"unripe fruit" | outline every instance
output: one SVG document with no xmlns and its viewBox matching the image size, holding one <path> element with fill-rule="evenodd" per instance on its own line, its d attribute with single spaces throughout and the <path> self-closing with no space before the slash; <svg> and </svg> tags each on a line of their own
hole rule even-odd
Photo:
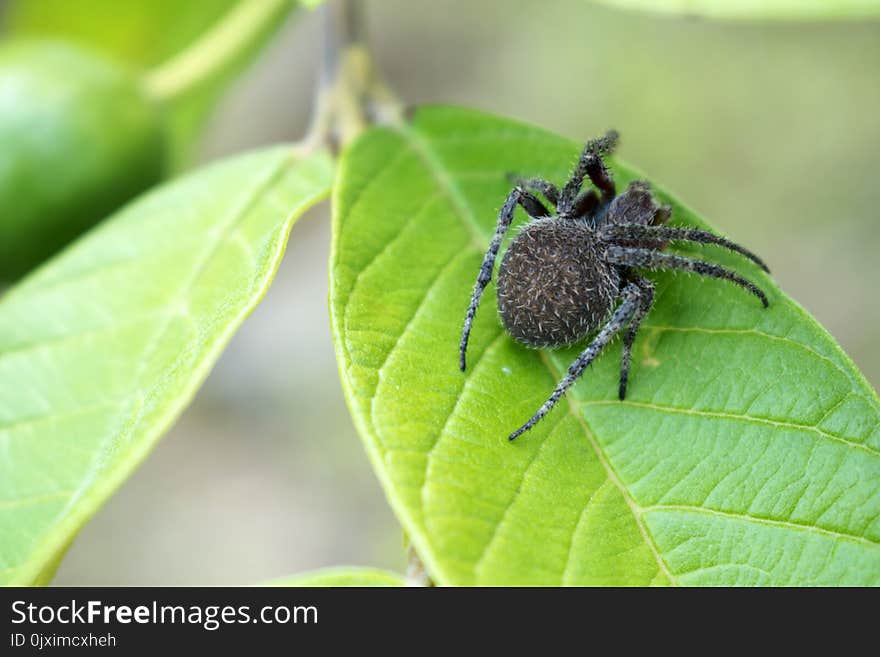
<svg viewBox="0 0 880 657">
<path fill-rule="evenodd" d="M 61 42 L 17 41 L 0 47 L 0 280 L 12 280 L 27 272 L 132 197 L 161 180 L 165 163 L 165 139 L 159 107 L 143 93 L 137 78 L 121 66 L 87 50 Z"/>
</svg>

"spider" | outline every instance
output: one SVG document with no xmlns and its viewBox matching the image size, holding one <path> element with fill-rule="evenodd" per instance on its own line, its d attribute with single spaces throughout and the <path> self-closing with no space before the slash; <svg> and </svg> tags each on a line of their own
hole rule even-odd
<svg viewBox="0 0 880 657">
<path fill-rule="evenodd" d="M 497 280 L 498 310 L 504 327 L 515 340 L 530 348 L 555 348 L 575 343 L 599 327 L 599 332 L 571 365 L 548 399 L 527 422 L 508 436 L 511 441 L 530 429 L 545 416 L 614 337 L 625 328 L 619 386 L 619 399 L 625 398 L 633 344 L 640 326 L 654 302 L 654 285 L 635 270 L 679 270 L 731 281 L 758 297 L 766 309 L 769 303 L 763 291 L 746 279 L 720 265 L 664 252 L 670 241 L 684 241 L 720 245 L 751 260 L 769 272 L 762 260 L 746 249 L 718 235 L 698 229 L 664 225 L 671 215 L 671 207 L 656 204 L 647 182 L 635 181 L 620 195 L 601 155 L 613 153 L 619 134 L 612 130 L 602 137 L 587 142 L 570 177 L 562 189 L 541 178 L 518 179 L 500 210 L 496 230 L 483 260 L 465 318 L 460 345 L 460 370 L 466 370 L 466 352 L 473 319 L 490 278 L 501 243 L 513 220 L 516 205 L 523 207 L 531 221 L 518 233 L 503 256 Z M 555 215 L 533 194 L 538 192 L 555 207 Z M 580 191 L 587 176 L 597 190 Z"/>
</svg>

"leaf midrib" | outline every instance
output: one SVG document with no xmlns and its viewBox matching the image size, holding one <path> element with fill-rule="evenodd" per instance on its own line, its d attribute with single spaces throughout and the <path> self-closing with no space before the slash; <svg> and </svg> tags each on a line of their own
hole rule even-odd
<svg viewBox="0 0 880 657">
<path fill-rule="evenodd" d="M 447 196 L 456 215 L 473 238 L 473 247 L 476 252 L 480 252 L 480 246 L 488 237 L 482 230 L 464 196 L 452 177 L 444 172 L 442 162 L 427 146 L 428 141 L 406 125 L 395 126 L 396 132 L 404 139 L 419 157 L 429 173 L 437 182 L 441 192 Z M 590 445 L 606 472 L 606 476 L 617 487 L 631 512 L 644 542 L 650 550 L 660 570 L 672 585 L 677 584 L 641 516 L 637 511 L 637 506 L 613 469 L 585 419 L 572 405 L 573 400 L 568 399 L 569 411 L 579 423 Z M 551 375 L 559 379 L 560 375 L 549 362 L 545 353 L 540 351 L 541 360 Z M 514 494 L 514 501 L 521 490 L 521 485 Z M 455 403 L 461 398 L 464 386 Z M 490 541 L 482 556 L 487 553 Z"/>
<path fill-rule="evenodd" d="M 668 579 L 671 585 L 677 585 L 677 581 L 672 574 L 649 530 L 644 521 L 642 509 L 631 496 L 611 464 L 583 414 L 578 412 L 575 400 L 572 395 L 565 395 L 569 413 L 574 416 L 582 428 L 586 437 L 609 478 L 619 491 L 625 501 L 633 516 L 643 540 L 650 549 L 659 569 Z M 552 376 L 558 380 L 562 379 L 562 373 L 552 363 L 546 352 L 540 351 L 540 358 Z"/>
</svg>

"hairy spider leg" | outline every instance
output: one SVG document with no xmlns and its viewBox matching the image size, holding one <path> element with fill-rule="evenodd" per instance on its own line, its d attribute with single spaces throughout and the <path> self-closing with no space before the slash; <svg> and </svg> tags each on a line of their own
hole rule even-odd
<svg viewBox="0 0 880 657">
<path fill-rule="evenodd" d="M 600 201 L 599 197 L 594 190 L 590 189 L 577 197 L 572 204 L 571 217 L 587 217 L 595 212 L 600 207 Z"/>
<path fill-rule="evenodd" d="M 652 307 L 655 299 L 655 287 L 647 278 L 639 277 L 633 281 L 640 289 L 642 293 L 640 298 L 641 302 L 634 314 L 623 337 L 622 346 L 622 357 L 619 387 L 619 400 L 625 399 L 631 360 L 632 347 L 642 322 Z"/>
<path fill-rule="evenodd" d="M 593 184 L 600 190 L 603 202 L 609 202 L 616 194 L 616 188 L 613 180 L 601 157 L 602 153 L 611 153 L 615 147 L 618 139 L 618 132 L 611 130 L 603 137 L 587 142 L 575 167 L 570 178 L 562 190 L 557 207 L 558 215 L 563 216 L 574 216 L 574 206 L 585 177 L 588 176 Z"/>
<path fill-rule="evenodd" d="M 769 305 L 766 295 L 762 290 L 749 281 L 730 270 L 718 265 L 677 255 L 669 254 L 642 248 L 627 248 L 619 246 L 610 246 L 606 251 L 606 259 L 609 263 L 630 267 L 655 270 L 666 269 L 687 271 L 706 276 L 727 280 L 741 286 L 759 298 L 765 308 Z"/>
<path fill-rule="evenodd" d="M 603 226 L 600 230 L 600 238 L 612 241 L 616 240 L 635 241 L 643 240 L 682 241 L 719 245 L 729 250 L 740 254 L 754 262 L 769 274 L 769 269 L 759 257 L 743 247 L 725 238 L 710 232 L 685 227 L 665 226 L 647 226 L 639 224 L 615 224 Z"/>
<path fill-rule="evenodd" d="M 526 179 L 515 175 L 509 175 L 509 179 L 518 187 L 528 191 L 540 193 L 555 207 L 559 200 L 559 191 L 555 184 L 541 178 L 530 178 Z"/>
<path fill-rule="evenodd" d="M 666 223 L 672 215 L 672 208 L 668 205 L 660 206 L 656 211 L 650 223 L 652 226 L 659 226 Z"/>
<path fill-rule="evenodd" d="M 497 255 L 504 237 L 512 222 L 516 206 L 520 204 L 531 217 L 546 217 L 552 215 L 535 196 L 519 187 L 515 187 L 508 195 L 499 213 L 496 229 L 494 235 L 483 260 L 472 294 L 469 306 L 465 317 L 460 344 L 460 371 L 466 371 L 466 350 L 473 321 L 483 293 L 490 280 Z"/>
<path fill-rule="evenodd" d="M 509 176 L 520 188 L 542 194 L 558 210 L 560 199 L 560 192 L 556 185 L 544 179 L 538 178 L 532 178 L 526 179 L 515 176 Z M 599 197 L 594 190 L 590 189 L 576 197 L 572 203 L 569 216 L 576 217 L 583 217 L 592 214 L 600 205 Z"/>
<path fill-rule="evenodd" d="M 629 283 L 621 293 L 622 302 L 590 344 L 577 358 L 570 366 L 566 375 L 559 383 L 549 398 L 527 422 L 508 437 L 511 441 L 530 429 L 546 415 L 582 374 L 587 367 L 622 328 L 630 321 L 641 306 L 643 292 L 639 286 L 634 283 Z"/>
<path fill-rule="evenodd" d="M 527 192 L 523 192 L 519 200 L 519 204 L 523 207 L 527 214 L 532 218 L 543 218 L 550 217 L 552 213 L 534 196 Z"/>
</svg>

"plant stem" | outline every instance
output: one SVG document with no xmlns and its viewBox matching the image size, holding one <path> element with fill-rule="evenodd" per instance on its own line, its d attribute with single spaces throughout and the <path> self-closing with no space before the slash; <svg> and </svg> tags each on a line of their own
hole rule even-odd
<svg viewBox="0 0 880 657">
<path fill-rule="evenodd" d="M 144 84 L 149 94 L 160 101 L 172 103 L 182 97 L 211 85 L 225 75 L 241 61 L 247 51 L 258 48 L 264 40 L 290 11 L 299 4 L 296 0 L 241 0 L 224 18 L 186 49 L 146 74 Z"/>
<path fill-rule="evenodd" d="M 313 144 L 328 144 L 335 150 L 351 141 L 369 125 L 377 123 L 392 123 L 402 120 L 402 106 L 381 79 L 368 48 L 361 4 L 356 0 L 333 0 L 321 7 L 324 23 L 324 51 L 315 113 L 306 141 Z"/>
</svg>

